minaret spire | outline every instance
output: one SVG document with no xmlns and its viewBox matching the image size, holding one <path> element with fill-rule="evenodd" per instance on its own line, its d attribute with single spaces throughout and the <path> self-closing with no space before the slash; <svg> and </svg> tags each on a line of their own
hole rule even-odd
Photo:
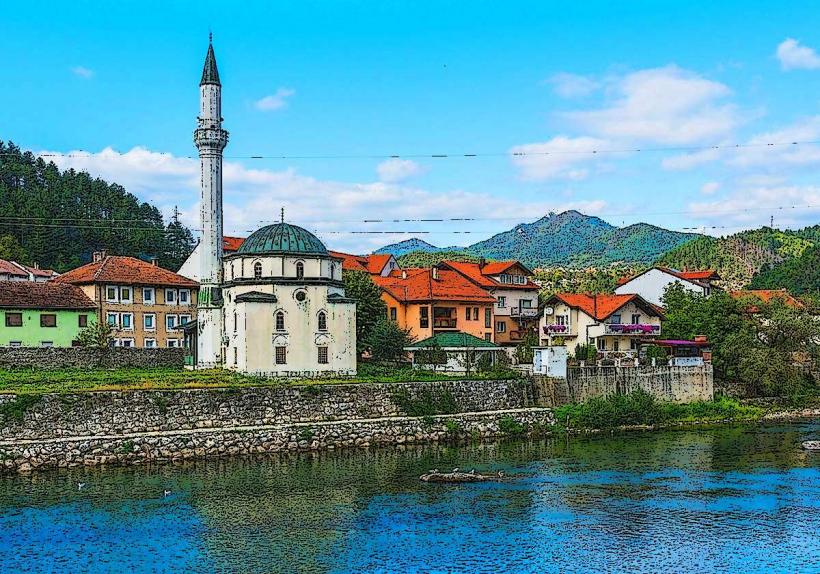
<svg viewBox="0 0 820 574">
<path fill-rule="evenodd" d="M 197 368 L 210 368 L 222 366 L 222 299 L 221 294 L 222 272 L 223 236 L 222 173 L 223 151 L 228 141 L 228 132 L 222 128 L 221 101 L 221 87 L 211 37 L 209 33 L 209 44 L 200 85 L 200 111 L 194 136 L 195 143 L 199 151 L 201 171 L 200 219 L 202 234 L 199 246 L 200 254 L 200 287 L 197 305 Z"/>
</svg>

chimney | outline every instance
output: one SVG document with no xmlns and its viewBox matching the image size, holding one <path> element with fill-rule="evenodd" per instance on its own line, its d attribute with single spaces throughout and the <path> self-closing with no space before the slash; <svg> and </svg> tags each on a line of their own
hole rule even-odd
<svg viewBox="0 0 820 574">
<path fill-rule="evenodd" d="M 98 262 L 104 259 L 107 255 L 105 250 L 101 250 L 103 251 L 97 251 L 93 253 L 93 262 Z"/>
<path fill-rule="evenodd" d="M 478 262 L 478 265 L 481 270 L 486 264 L 487 263 L 486 258 L 482 257 L 481 257 Z"/>
<path fill-rule="evenodd" d="M 702 335 L 697 335 L 694 337 L 694 341 L 697 343 L 706 343 L 708 339 L 707 338 L 706 336 Z"/>
<path fill-rule="evenodd" d="M 34 263 L 33 261 L 33 268 L 37 270 L 39 270 L 39 263 L 35 261 Z"/>
<path fill-rule="evenodd" d="M 438 280 L 438 268 L 434 266 L 433 266 L 431 270 L 432 278 L 434 280 Z"/>
<path fill-rule="evenodd" d="M 403 279 L 407 279 L 407 271 L 403 269 L 401 271 L 401 278 Z"/>
<path fill-rule="evenodd" d="M 154 256 L 150 258 L 150 263 L 154 266 L 158 266 L 158 260 L 156 256 Z"/>
</svg>

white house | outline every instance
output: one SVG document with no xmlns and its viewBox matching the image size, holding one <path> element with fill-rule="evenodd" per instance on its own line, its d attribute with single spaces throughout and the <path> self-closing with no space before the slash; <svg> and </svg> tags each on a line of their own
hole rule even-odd
<svg viewBox="0 0 820 574">
<path fill-rule="evenodd" d="M 647 301 L 655 305 L 663 305 L 662 298 L 669 285 L 679 283 L 686 289 L 705 296 L 710 295 L 713 289 L 717 288 L 713 283 L 721 278 L 714 270 L 690 271 L 681 271 L 664 267 L 653 267 L 633 277 L 621 279 L 614 292 L 619 295 L 638 294 Z"/>
</svg>

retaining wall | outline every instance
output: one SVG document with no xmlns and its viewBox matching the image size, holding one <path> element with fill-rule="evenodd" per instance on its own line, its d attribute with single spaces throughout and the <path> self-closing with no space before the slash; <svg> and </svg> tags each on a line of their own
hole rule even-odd
<svg viewBox="0 0 820 574">
<path fill-rule="evenodd" d="M 155 349 L 133 348 L 42 347 L 0 347 L 0 369 L 33 368 L 47 370 L 70 368 L 132 368 L 183 367 L 185 350 L 181 348 L 159 348 Z"/>
</svg>

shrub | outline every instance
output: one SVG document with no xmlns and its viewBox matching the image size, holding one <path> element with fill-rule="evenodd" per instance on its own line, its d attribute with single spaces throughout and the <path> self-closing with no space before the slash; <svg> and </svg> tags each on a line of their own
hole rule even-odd
<svg viewBox="0 0 820 574">
<path fill-rule="evenodd" d="M 505 415 L 498 420 L 499 430 L 504 434 L 514 436 L 522 435 L 526 430 L 526 426 L 513 418 L 511 415 Z"/>
<path fill-rule="evenodd" d="M 446 389 L 441 390 L 435 389 L 422 389 L 414 397 L 407 388 L 401 388 L 393 393 L 393 400 L 407 416 L 422 417 L 440 414 L 452 414 L 458 412 L 458 408 L 454 397 L 450 391 Z"/>
</svg>

